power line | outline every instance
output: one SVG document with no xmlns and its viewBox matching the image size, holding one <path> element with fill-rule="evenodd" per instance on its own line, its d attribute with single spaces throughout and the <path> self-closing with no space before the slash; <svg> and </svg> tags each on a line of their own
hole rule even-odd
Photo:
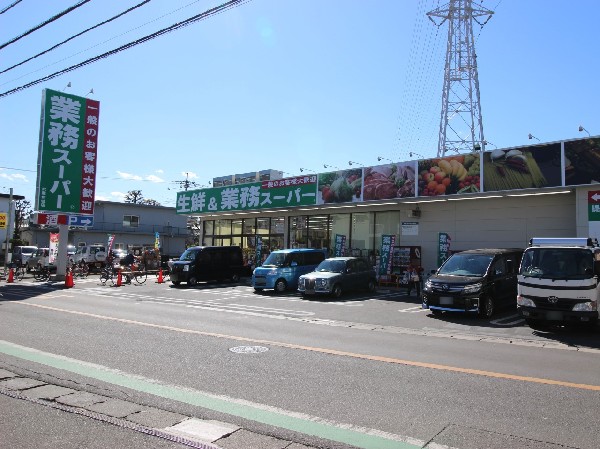
<svg viewBox="0 0 600 449">
<path fill-rule="evenodd" d="M 4 70 L 0 71 L 0 74 L 7 72 L 38 57 L 43 55 L 76 38 L 94 29 L 111 22 L 146 4 L 152 0 L 144 0 L 144 1 L 116 15 L 111 18 L 97 24 L 77 34 L 72 36 L 65 40 L 53 46 L 52 47 L 18 63 Z"/>
<path fill-rule="evenodd" d="M 170 32 L 187 26 L 193 23 L 207 18 L 248 2 L 252 0 L 232 0 L 192 17 L 134 41 L 117 48 L 64 69 L 39 79 L 0 94 L 0 98 L 2 98 L 64 74 L 113 55 Z"/>
<path fill-rule="evenodd" d="M 0 50 L 15 42 L 28 35 L 50 23 L 56 20 L 89 2 L 90 0 L 81 0 L 80 2 L 70 7 L 45 21 L 31 29 L 1 45 L 0 46 Z"/>
<path fill-rule="evenodd" d="M 0 11 L 0 15 L 5 13 L 5 12 L 9 10 L 15 6 L 23 0 L 18 0 L 16 1 L 2 10 Z"/>
</svg>

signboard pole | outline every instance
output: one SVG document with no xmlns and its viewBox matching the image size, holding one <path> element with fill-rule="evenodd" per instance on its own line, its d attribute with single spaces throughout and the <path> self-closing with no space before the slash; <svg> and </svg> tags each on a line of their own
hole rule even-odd
<svg viewBox="0 0 600 449">
<path fill-rule="evenodd" d="M 68 240 L 69 228 L 68 224 L 59 224 L 58 226 L 59 232 L 58 255 L 55 261 L 57 268 L 56 276 L 55 281 L 63 281 L 65 280 L 68 257 Z"/>
<path fill-rule="evenodd" d="M 6 272 L 8 260 L 9 241 L 9 237 L 11 232 L 12 213 L 13 197 L 13 189 L 11 186 L 9 193 L 9 204 L 8 209 L 7 226 L 5 243 L 4 254 L 4 272 Z"/>
</svg>

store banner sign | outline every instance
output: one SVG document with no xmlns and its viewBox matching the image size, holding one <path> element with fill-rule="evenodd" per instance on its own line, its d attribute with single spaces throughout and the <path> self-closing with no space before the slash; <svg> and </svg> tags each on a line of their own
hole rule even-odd
<svg viewBox="0 0 600 449">
<path fill-rule="evenodd" d="M 345 248 L 346 236 L 341 234 L 337 234 L 336 233 L 335 238 L 334 256 L 339 257 L 344 256 L 345 250 L 344 252 Z"/>
<path fill-rule="evenodd" d="M 600 221 L 600 190 L 593 191 L 588 191 L 588 221 Z"/>
<path fill-rule="evenodd" d="M 255 238 L 255 266 L 258 267 L 262 265 L 262 237 L 258 235 Z"/>
<path fill-rule="evenodd" d="M 59 233 L 50 233 L 49 240 L 49 258 L 48 262 L 51 264 L 55 264 L 58 252 L 59 240 Z"/>
<path fill-rule="evenodd" d="M 7 214 L 5 213 L 0 213 L 0 229 L 6 229 L 7 227 Z"/>
<path fill-rule="evenodd" d="M 115 236 L 114 234 L 108 234 L 107 247 L 108 249 L 107 254 L 110 255 L 113 247 Z"/>
<path fill-rule="evenodd" d="M 442 265 L 446 261 L 450 255 L 450 250 L 451 240 L 450 236 L 446 233 L 438 233 L 438 240 L 439 241 L 438 248 L 438 267 Z"/>
<path fill-rule="evenodd" d="M 41 211 L 77 214 L 93 214 L 95 195 L 99 114 L 100 105 L 98 101 L 45 88 L 42 98 L 42 105 L 40 139 L 38 153 L 38 170 L 35 208 Z"/>
<path fill-rule="evenodd" d="M 184 191 L 177 193 L 176 208 L 176 214 L 193 214 L 280 208 L 316 205 L 317 175 L 298 177 L 221 187 L 217 188 Z"/>
<path fill-rule="evenodd" d="M 155 241 L 154 246 L 155 250 L 159 250 L 160 248 L 160 236 L 158 232 L 156 232 L 155 235 Z"/>
<path fill-rule="evenodd" d="M 390 274 L 392 269 L 392 257 L 393 251 L 395 244 L 395 235 L 382 235 L 382 241 L 381 246 L 380 257 L 379 274 L 382 275 Z"/>
</svg>

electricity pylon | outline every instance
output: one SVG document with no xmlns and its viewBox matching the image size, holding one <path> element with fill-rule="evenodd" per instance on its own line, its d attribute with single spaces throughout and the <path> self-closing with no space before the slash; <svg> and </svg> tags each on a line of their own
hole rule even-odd
<svg viewBox="0 0 600 449">
<path fill-rule="evenodd" d="M 427 13 L 430 20 L 439 27 L 448 20 L 448 36 L 442 97 L 442 106 L 438 147 L 438 157 L 443 157 L 446 152 L 469 152 L 485 150 L 485 142 L 482 121 L 477 63 L 477 57 L 475 51 L 472 22 L 476 22 L 482 27 L 491 17 L 493 12 L 470 0 L 450 0 L 447 4 Z M 486 20 L 480 21 L 484 16 Z"/>
</svg>

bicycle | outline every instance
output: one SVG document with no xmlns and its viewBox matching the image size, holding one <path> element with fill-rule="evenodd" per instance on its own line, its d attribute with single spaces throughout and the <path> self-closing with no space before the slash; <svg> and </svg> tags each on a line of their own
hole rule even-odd
<svg viewBox="0 0 600 449">
<path fill-rule="evenodd" d="M 82 261 L 78 262 L 80 263 L 70 263 L 68 267 L 73 275 L 73 277 L 82 278 L 87 278 L 87 277 L 89 273 L 89 268 L 88 264 Z"/>
<path fill-rule="evenodd" d="M 51 271 L 49 267 L 48 266 L 44 266 L 38 265 L 34 271 L 33 269 L 33 275 L 35 280 L 40 281 L 48 281 L 50 277 Z"/>
</svg>

